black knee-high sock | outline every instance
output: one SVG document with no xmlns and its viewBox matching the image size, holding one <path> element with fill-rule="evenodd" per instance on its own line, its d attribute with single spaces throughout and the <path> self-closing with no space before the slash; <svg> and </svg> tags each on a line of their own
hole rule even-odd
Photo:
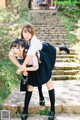
<svg viewBox="0 0 80 120">
<path fill-rule="evenodd" d="M 51 106 L 51 112 L 52 110 L 55 114 L 55 93 L 54 89 L 50 90 L 49 89 L 49 94 Z"/>
<path fill-rule="evenodd" d="M 32 91 L 26 91 L 24 103 L 24 106 L 23 113 L 28 114 L 28 108 L 31 97 L 32 93 Z"/>
<path fill-rule="evenodd" d="M 38 86 L 39 95 L 40 99 L 44 99 L 42 91 L 42 86 Z"/>
</svg>

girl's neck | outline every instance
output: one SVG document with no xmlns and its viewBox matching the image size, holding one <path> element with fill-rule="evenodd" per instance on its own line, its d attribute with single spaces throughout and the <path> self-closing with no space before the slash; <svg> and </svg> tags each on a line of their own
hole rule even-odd
<svg viewBox="0 0 80 120">
<path fill-rule="evenodd" d="M 31 40 L 30 38 L 28 41 L 25 42 L 29 44 Z"/>
<path fill-rule="evenodd" d="M 24 57 L 23 58 L 23 53 L 20 53 L 19 57 L 23 59 Z"/>
</svg>

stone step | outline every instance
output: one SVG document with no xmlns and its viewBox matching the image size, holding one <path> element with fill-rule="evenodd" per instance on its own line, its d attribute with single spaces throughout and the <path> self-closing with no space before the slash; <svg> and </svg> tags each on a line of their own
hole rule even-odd
<svg viewBox="0 0 80 120">
<path fill-rule="evenodd" d="M 57 30 L 60 31 L 60 33 L 64 34 L 63 33 L 65 34 L 66 33 L 66 31 L 65 29 L 64 26 L 61 25 L 59 25 L 56 23 L 57 25 L 53 24 L 52 22 L 51 25 L 50 24 L 42 24 L 42 25 L 37 25 L 37 26 L 34 24 L 35 28 L 37 31 L 36 32 L 39 33 L 40 31 L 39 30 L 41 30 L 41 33 L 44 30 L 44 31 L 48 31 L 50 33 L 52 32 L 52 29 L 54 32 L 57 32 Z M 57 33 L 55 33 L 56 35 Z M 62 30 L 62 31 L 61 30 Z"/>
<path fill-rule="evenodd" d="M 65 113 L 57 114 L 56 112 L 55 119 L 56 120 L 80 120 L 80 114 L 73 114 L 75 113 L 71 114 L 69 113 Z M 29 115 L 28 119 L 26 120 L 48 120 L 48 116 L 47 115 L 43 115 L 36 114 L 32 115 Z M 13 117 L 12 119 L 12 116 L 10 120 L 21 120 L 20 116 L 18 117 Z"/>
<path fill-rule="evenodd" d="M 55 16 L 53 12 L 53 14 L 47 13 L 49 14 L 39 13 L 33 13 L 31 14 L 30 14 L 29 18 L 31 22 L 32 23 L 36 23 L 40 25 L 41 24 L 47 24 L 54 23 L 54 22 L 59 21 L 56 15 Z M 58 22 L 59 24 L 60 26 L 60 23 Z M 57 18 L 54 18 L 55 17 Z M 45 22 L 44 23 L 44 21 L 45 21 Z M 51 23 L 48 23 L 49 22 Z"/>
<path fill-rule="evenodd" d="M 45 27 L 36 27 L 36 34 L 39 34 L 45 32 L 43 31 L 47 31 L 51 34 L 52 33 L 56 35 L 57 34 L 64 34 L 65 36 L 66 32 L 66 31 L 64 27 L 57 27 L 53 25 L 51 26 L 49 27 L 51 28 L 47 27 L 43 28 Z M 47 28 L 47 29 L 46 30 L 46 28 Z"/>
<path fill-rule="evenodd" d="M 67 63 L 69 62 L 56 62 L 54 70 L 52 72 L 52 80 L 66 80 L 73 79 L 71 80 L 76 79 L 78 79 L 79 81 L 80 77 L 80 76 L 76 74 L 79 74 L 80 72 L 80 64 L 73 62 Z"/>
<path fill-rule="evenodd" d="M 59 20 L 59 22 L 56 22 L 52 21 L 54 22 L 49 22 L 49 25 L 47 22 L 43 24 L 42 23 L 38 24 L 37 22 L 37 25 L 35 21 L 34 25 L 36 29 L 40 29 L 45 30 L 43 29 L 47 30 L 46 27 L 49 28 L 50 28 L 50 30 L 53 29 L 54 31 L 54 29 L 59 31 L 61 32 L 59 33 L 65 33 L 66 31 L 65 27 L 63 27 L 65 26 L 61 24 Z M 65 31 L 60 31 L 60 30 L 61 29 Z M 49 31 L 49 32 L 50 32 L 50 31 Z"/>
<path fill-rule="evenodd" d="M 65 80 L 66 81 L 62 80 L 64 81 L 55 81 L 53 82 L 55 90 L 56 104 L 56 113 L 59 113 L 57 112 L 61 113 L 65 112 L 70 113 L 79 113 L 80 115 L 80 95 L 79 97 L 80 91 L 80 80 L 67 80 L 69 81 Z M 10 96 L 5 100 L 4 105 L 4 109 L 8 109 L 13 113 L 14 113 L 22 111 L 24 103 L 22 102 L 24 102 L 24 98 L 25 92 L 20 92 L 19 90 L 19 86 L 13 90 L 12 94 L 10 94 Z M 40 111 L 41 110 L 48 109 L 49 111 L 50 107 L 50 103 L 49 99 L 48 92 L 46 85 L 43 85 L 43 92 L 45 100 L 46 106 L 39 106 L 39 98 L 38 91 L 37 87 L 35 87 L 33 92 L 29 106 L 29 113 L 39 113 Z"/>
<path fill-rule="evenodd" d="M 53 25 L 48 24 L 36 25 L 34 24 L 35 27 L 37 31 L 35 32 L 39 33 L 40 31 L 38 30 L 43 30 L 48 31 L 51 33 L 52 30 L 55 32 L 57 32 L 57 30 L 61 32 L 59 33 L 65 34 L 66 32 L 66 30 L 62 31 L 59 30 L 61 29 L 65 29 L 64 26 L 58 27 L 60 26 L 55 26 L 57 25 L 50 23 Z M 46 28 L 47 28 L 47 29 L 46 30 Z M 41 32 L 42 32 L 43 31 L 41 31 Z M 56 34 L 57 33 L 55 33 L 55 34 Z"/>
<path fill-rule="evenodd" d="M 65 41 L 61 39 L 60 41 L 58 40 L 57 42 L 56 39 L 53 39 L 51 40 L 43 38 L 41 39 L 39 37 L 37 38 L 41 40 L 41 41 L 45 41 L 54 46 L 57 47 L 64 45 L 65 45 L 69 48 L 70 48 L 70 44 L 67 40 Z M 53 41 L 52 42 L 52 40 L 53 40 Z"/>
<path fill-rule="evenodd" d="M 48 28 L 47 30 L 43 29 L 37 29 L 36 32 L 37 30 L 36 34 L 39 36 L 40 35 L 45 36 L 49 35 L 49 37 L 52 36 L 68 36 L 64 34 L 66 34 L 66 31 L 65 33 L 58 30 L 55 30 L 55 28 L 49 28 L 51 29 Z M 41 32 L 40 33 L 40 31 L 41 31 Z"/>
<path fill-rule="evenodd" d="M 37 33 L 42 33 L 42 31 L 46 31 L 50 33 L 54 32 L 52 33 L 55 34 L 53 33 L 57 34 L 57 29 L 60 33 L 61 34 L 66 34 L 66 30 L 64 30 L 65 28 L 61 26 L 62 27 L 57 26 L 57 27 L 53 24 L 51 25 L 47 26 L 49 25 L 41 26 L 34 27 L 36 28 L 36 33 L 39 34 Z M 63 30 L 65 31 L 60 31 Z M 40 32 L 40 30 L 41 30 L 41 31 Z"/>
<path fill-rule="evenodd" d="M 31 23 L 33 23 L 36 28 L 40 28 L 40 26 L 44 28 L 45 29 L 47 27 L 55 27 L 56 29 L 59 28 L 57 29 L 61 28 L 59 27 L 64 28 L 64 25 L 60 23 L 60 20 L 55 19 L 54 21 L 54 16 L 53 19 L 52 17 L 50 22 L 50 19 L 50 18 L 46 20 L 47 19 L 45 19 L 41 21 L 40 20 L 40 24 L 39 21 L 38 23 L 39 19 L 43 19 L 42 18 L 38 18 L 34 19 L 35 21 L 32 20 Z M 64 32 L 66 31 L 65 29 Z M 37 22 L 37 20 L 38 20 L 38 21 Z M 56 21 L 55 22 L 55 20 L 56 20 Z M 44 24 L 44 22 L 45 22 L 45 23 Z"/>
<path fill-rule="evenodd" d="M 52 40 L 51 38 L 56 38 L 54 39 L 61 38 L 62 38 L 62 41 L 64 37 L 64 40 L 68 40 L 66 35 L 62 34 L 59 34 L 59 31 L 56 35 L 54 32 L 49 34 L 48 31 L 43 31 L 43 33 L 36 33 L 36 35 L 40 38 L 44 38 L 45 37 Z"/>
<path fill-rule="evenodd" d="M 47 42 L 50 43 L 51 45 L 55 46 L 55 47 L 60 46 L 64 44 L 65 46 L 70 47 L 70 43 L 64 41 L 63 42 L 57 42 L 54 39 L 53 42 Z M 44 39 L 42 39 L 42 41 L 45 41 L 45 38 Z M 50 41 L 46 39 L 47 41 Z M 40 39 L 41 40 L 41 39 Z"/>
<path fill-rule="evenodd" d="M 74 75 L 79 72 L 80 72 L 80 70 L 53 70 L 52 73 L 52 75 Z"/>
<path fill-rule="evenodd" d="M 53 37 L 53 41 L 48 42 L 50 43 L 50 44 L 55 46 L 58 45 L 60 46 L 64 44 L 64 45 L 69 46 L 70 46 L 70 43 L 67 41 L 58 41 L 60 40 L 56 41 L 55 40 Z M 43 38 L 42 37 L 42 41 L 45 41 L 45 40 L 46 39 L 46 41 L 48 41 L 50 40 L 47 38 Z M 59 38 L 58 37 L 58 39 L 59 39 Z M 40 40 L 41 40 L 41 39 L 40 38 Z"/>
<path fill-rule="evenodd" d="M 60 26 L 59 28 L 59 26 L 57 27 L 53 25 L 52 25 L 49 27 L 45 26 L 47 27 L 43 27 L 39 26 L 41 27 L 36 27 L 36 34 L 39 34 L 37 35 L 41 34 L 46 33 L 44 34 L 48 33 L 48 35 L 54 34 L 52 35 L 59 35 L 57 34 L 62 35 L 68 36 L 66 35 L 66 31 L 65 28 Z"/>
<path fill-rule="evenodd" d="M 59 43 L 60 44 L 64 43 L 65 45 L 65 43 L 70 44 L 70 43 L 67 38 L 56 36 L 49 36 L 51 37 L 47 36 L 38 36 L 39 39 L 43 41 L 43 40 L 48 41 L 52 44 Z"/>
<path fill-rule="evenodd" d="M 51 19 L 51 20 L 50 22 L 50 18 L 46 20 L 47 19 L 43 19 L 40 17 L 36 17 L 36 19 L 32 18 L 34 19 L 29 21 L 32 23 L 33 23 L 34 26 L 35 24 L 36 28 L 38 26 L 39 28 L 40 24 L 42 26 L 49 25 L 47 26 L 52 25 L 54 25 L 56 27 L 64 27 L 61 23 L 60 25 L 60 20 L 54 19 L 54 15 Z M 39 22 L 39 21 L 41 18 L 42 20 Z"/>
<path fill-rule="evenodd" d="M 53 69 L 58 70 L 68 70 L 79 69 L 80 71 L 80 64 L 73 62 L 69 63 L 71 62 L 56 62 L 55 64 L 55 68 Z"/>
<path fill-rule="evenodd" d="M 38 9 L 40 10 L 33 9 L 33 10 L 28 11 L 33 14 L 34 13 L 45 13 L 43 14 L 48 13 L 50 14 L 51 12 L 51 14 L 55 12 L 57 12 L 57 10 L 49 10 L 51 9 L 47 10 L 42 10 Z"/>
<path fill-rule="evenodd" d="M 56 113 L 55 117 L 57 118 L 54 120 L 64 120 L 65 117 L 65 120 L 80 120 L 80 114 L 78 114 L 72 113 L 74 114 L 66 113 Z M 30 114 L 27 120 L 48 120 L 48 116 L 46 115 L 34 114 L 35 115 L 31 114 L 31 116 Z M 20 117 L 20 115 L 18 116 L 11 117 L 11 119 L 9 120 L 21 120 Z"/>
<path fill-rule="evenodd" d="M 57 57 L 56 62 L 75 62 L 76 60 L 77 59 L 69 58 L 58 58 Z"/>
<path fill-rule="evenodd" d="M 74 80 L 77 79 L 75 80 L 80 80 L 80 74 L 79 76 L 75 75 L 52 75 L 51 79 L 54 80 L 70 80 L 70 79 Z"/>
<path fill-rule="evenodd" d="M 71 51 L 69 48 L 70 52 L 70 55 L 76 55 L 77 57 L 78 53 L 75 52 L 77 51 Z M 59 55 L 65 55 L 67 53 L 64 51 L 59 51 L 61 52 L 57 54 Z"/>
<path fill-rule="evenodd" d="M 60 20 L 55 19 L 57 18 L 54 19 L 54 17 L 57 17 L 55 16 L 50 17 L 50 15 L 47 19 L 45 16 L 45 19 L 43 15 L 43 17 L 41 16 L 35 16 L 35 18 L 32 16 L 31 18 L 33 19 L 29 21 L 35 25 L 39 25 L 38 26 L 45 24 L 43 25 L 54 25 L 56 27 L 64 27 L 62 26 L 64 25 L 60 24 Z M 39 21 L 40 21 L 40 22 L 39 23 Z"/>
<path fill-rule="evenodd" d="M 42 41 L 46 41 L 50 43 L 51 44 L 53 44 L 57 42 L 61 45 L 64 41 L 65 44 L 66 42 L 70 44 L 69 40 L 67 39 L 64 40 L 63 38 L 58 38 L 58 39 L 55 37 L 54 37 L 50 39 L 49 37 L 49 40 L 46 36 L 44 37 L 39 37 L 38 35 L 38 39 L 40 39 Z M 45 38 L 47 39 L 44 39 Z M 62 42 L 62 43 L 61 44 L 61 42 Z"/>
<path fill-rule="evenodd" d="M 77 58 L 77 55 L 72 55 L 68 54 L 70 55 L 66 54 L 64 55 L 57 55 L 57 58 L 73 58 L 73 59 Z"/>
<path fill-rule="evenodd" d="M 47 30 L 42 30 L 42 32 L 38 32 L 38 30 L 36 34 L 39 36 L 44 37 L 47 36 L 49 38 L 54 37 L 52 36 L 58 37 L 62 37 L 60 38 L 65 37 L 63 38 L 67 39 L 67 35 L 66 35 L 63 33 L 64 34 L 60 33 L 56 33 L 55 35 L 54 31 L 52 31 L 48 32 L 48 30 L 46 31 Z M 50 30 L 50 29 L 49 28 L 49 30 Z M 41 36 L 41 35 L 42 35 L 43 36 Z"/>
<path fill-rule="evenodd" d="M 42 23 L 37 23 L 37 24 L 35 24 L 35 26 L 36 28 L 43 28 L 43 29 L 46 29 L 46 27 L 52 27 L 54 26 L 59 28 L 60 26 L 64 28 L 64 25 L 63 25 L 60 23 L 60 20 L 55 21 L 53 20 L 53 22 L 52 21 L 49 21 L 49 23 L 46 22 L 46 23 L 42 24 Z M 59 25 L 59 26 L 56 26 L 56 25 Z M 64 31 L 66 31 L 65 29 Z M 56 20 L 56 17 L 55 20 Z M 54 19 L 54 18 L 53 19 Z M 53 23 L 53 24 L 52 23 Z M 52 24 L 52 25 L 51 24 Z"/>
</svg>

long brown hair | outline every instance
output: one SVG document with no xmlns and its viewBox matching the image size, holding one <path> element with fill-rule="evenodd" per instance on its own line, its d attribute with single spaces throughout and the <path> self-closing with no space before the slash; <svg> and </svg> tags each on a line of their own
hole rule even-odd
<svg viewBox="0 0 80 120">
<path fill-rule="evenodd" d="M 31 32 L 32 38 L 35 33 L 35 28 L 34 27 L 31 23 L 27 23 L 25 24 L 24 24 L 22 29 L 21 32 L 21 38 L 24 39 L 23 35 L 23 31 L 25 27 L 30 34 Z"/>
</svg>

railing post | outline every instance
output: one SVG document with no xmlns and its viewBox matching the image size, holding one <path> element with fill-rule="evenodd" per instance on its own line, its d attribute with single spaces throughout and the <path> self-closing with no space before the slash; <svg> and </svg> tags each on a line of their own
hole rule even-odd
<svg viewBox="0 0 80 120">
<path fill-rule="evenodd" d="M 53 7 L 53 0 L 51 0 L 51 7 Z"/>
</svg>

